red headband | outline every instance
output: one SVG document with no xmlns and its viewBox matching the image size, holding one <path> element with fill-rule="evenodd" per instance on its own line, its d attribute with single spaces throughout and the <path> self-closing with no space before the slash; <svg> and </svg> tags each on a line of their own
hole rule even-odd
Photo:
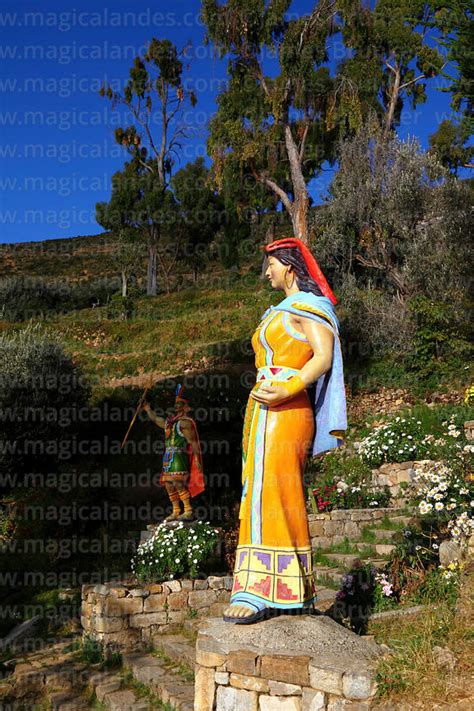
<svg viewBox="0 0 474 711">
<path fill-rule="evenodd" d="M 316 260 L 304 242 L 296 238 L 290 237 L 276 240 L 265 246 L 265 250 L 268 254 L 275 250 L 285 248 L 298 248 L 303 257 L 310 275 L 318 285 L 323 293 L 334 305 L 337 304 L 337 300 L 321 270 Z"/>
</svg>

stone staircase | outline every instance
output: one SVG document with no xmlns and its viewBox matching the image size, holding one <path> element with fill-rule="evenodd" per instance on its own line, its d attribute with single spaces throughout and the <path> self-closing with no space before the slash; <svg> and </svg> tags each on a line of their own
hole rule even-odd
<svg viewBox="0 0 474 711">
<path fill-rule="evenodd" d="M 318 538 L 313 539 L 313 548 L 315 560 L 314 566 L 319 601 L 321 592 L 325 601 L 331 598 L 330 590 L 334 599 L 344 575 L 350 571 L 358 559 L 363 564 L 370 563 L 378 568 L 382 568 L 386 563 L 391 553 L 396 546 L 394 539 L 395 535 L 412 520 L 410 516 L 400 514 L 395 508 L 393 514 L 386 514 L 380 523 L 369 523 L 361 528 L 360 532 L 354 540 L 347 535 L 343 541 L 336 544 L 327 543 L 323 538 L 323 545 L 318 545 Z"/>
<path fill-rule="evenodd" d="M 127 711 L 132 708 L 136 711 L 145 711 L 165 705 L 169 708 L 178 711 L 194 711 L 194 685 L 195 639 L 186 633 L 162 635 L 158 646 L 151 652 L 134 652 L 124 653 L 122 657 L 123 667 L 116 673 L 102 672 L 91 676 L 90 685 L 98 702 L 111 711 Z"/>
</svg>

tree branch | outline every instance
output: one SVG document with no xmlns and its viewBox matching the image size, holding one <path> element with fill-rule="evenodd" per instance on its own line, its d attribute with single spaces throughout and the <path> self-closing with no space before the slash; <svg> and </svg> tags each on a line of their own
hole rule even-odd
<svg viewBox="0 0 474 711">
<path fill-rule="evenodd" d="M 293 209 L 293 204 L 287 194 L 276 182 L 276 181 L 269 177 L 256 171 L 254 167 L 251 164 L 250 167 L 253 177 L 259 182 L 265 185 L 271 189 L 280 199 L 291 216 Z"/>
<path fill-rule="evenodd" d="M 299 157 L 300 163 L 302 162 L 304 154 L 307 137 L 309 129 L 309 121 L 307 121 L 305 125 L 304 132 L 301 141 L 299 151 Z"/>
</svg>

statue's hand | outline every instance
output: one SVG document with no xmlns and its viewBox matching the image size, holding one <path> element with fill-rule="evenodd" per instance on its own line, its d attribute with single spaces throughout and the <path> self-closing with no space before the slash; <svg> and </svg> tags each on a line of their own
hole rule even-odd
<svg viewBox="0 0 474 711">
<path fill-rule="evenodd" d="M 278 384 L 274 385 L 261 383 L 259 387 L 251 391 L 250 396 L 251 397 L 265 405 L 277 405 L 289 398 L 288 391 L 283 385 Z"/>
<path fill-rule="evenodd" d="M 148 413 L 151 411 L 151 407 L 149 403 L 146 400 L 142 405 L 142 409 L 146 412 Z"/>
</svg>

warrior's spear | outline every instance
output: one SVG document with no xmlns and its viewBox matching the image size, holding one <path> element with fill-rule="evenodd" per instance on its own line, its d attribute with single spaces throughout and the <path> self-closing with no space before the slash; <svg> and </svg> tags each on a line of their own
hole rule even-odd
<svg viewBox="0 0 474 711">
<path fill-rule="evenodd" d="M 130 432 L 139 413 L 145 400 L 147 394 L 150 389 L 150 385 L 145 387 L 140 399 L 133 417 L 128 428 L 124 438 L 121 444 L 121 448 L 122 450 L 128 438 Z"/>
</svg>

